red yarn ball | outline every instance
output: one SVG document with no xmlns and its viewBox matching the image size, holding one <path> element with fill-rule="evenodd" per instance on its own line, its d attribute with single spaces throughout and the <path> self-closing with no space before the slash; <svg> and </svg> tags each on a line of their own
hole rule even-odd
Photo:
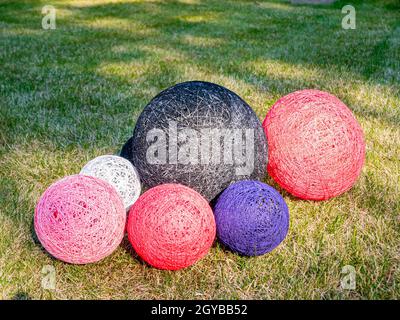
<svg viewBox="0 0 400 320">
<path fill-rule="evenodd" d="M 268 171 L 272 178 L 283 188 L 295 196 L 303 199 L 318 200 L 324 200 L 337 196 L 350 189 L 360 174 L 365 158 L 365 143 L 361 127 L 348 107 L 336 97 L 328 93 L 316 90 L 302 90 L 290 94 L 281 98 L 275 103 L 266 116 L 263 125 L 268 141 L 269 150 Z"/>
<path fill-rule="evenodd" d="M 53 256 L 65 262 L 76 264 L 85 264 L 99 261 L 113 252 L 121 242 L 123 237 L 126 219 L 126 212 L 122 201 L 113 187 L 104 181 L 93 177 L 81 175 L 74 175 L 63 178 L 50 186 L 41 197 L 35 209 L 34 225 L 37 236 L 44 248 Z"/>
<path fill-rule="evenodd" d="M 127 227 L 128 237 L 134 249 L 142 259 L 151 265 L 159 269 L 176 270 L 190 266 L 207 254 L 215 238 L 216 232 L 216 227 L 213 213 L 207 201 L 197 192 L 185 186 L 178 184 L 163 184 L 150 189 L 139 198 L 130 209 Z"/>
</svg>

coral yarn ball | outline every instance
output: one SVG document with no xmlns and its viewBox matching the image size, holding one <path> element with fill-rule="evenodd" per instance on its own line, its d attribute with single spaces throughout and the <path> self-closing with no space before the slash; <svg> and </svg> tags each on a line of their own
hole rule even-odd
<svg viewBox="0 0 400 320">
<path fill-rule="evenodd" d="M 91 160 L 81 170 L 80 174 L 91 176 L 104 180 L 113 186 L 121 197 L 125 207 L 128 211 L 130 207 L 140 196 L 141 188 L 140 179 L 137 171 L 130 161 L 122 157 L 111 155 L 104 155 Z"/>
<path fill-rule="evenodd" d="M 280 244 L 285 238 L 287 234 L 289 226 L 289 213 L 287 205 L 281 195 L 272 187 L 262 182 L 246 180 L 234 183 L 230 186 L 221 194 L 216 203 L 214 210 L 217 228 L 217 236 L 222 243 L 233 251 L 245 256 L 257 256 L 270 252 Z"/>
<path fill-rule="evenodd" d="M 349 108 L 336 97 L 328 93 L 316 90 L 301 90 L 280 98 L 269 111 L 263 123 L 269 146 L 269 153 L 268 172 L 279 185 L 295 196 L 303 199 L 316 200 L 325 200 L 340 195 L 351 188 L 360 174 L 365 158 L 365 143 L 362 129 Z"/>
<path fill-rule="evenodd" d="M 216 230 L 214 215 L 207 201 L 197 192 L 185 186 L 177 184 L 165 184 L 153 188 L 144 193 L 130 209 L 127 228 L 129 240 L 137 253 L 144 261 L 159 269 L 176 270 L 190 266 L 207 254 L 215 238 Z"/>
<path fill-rule="evenodd" d="M 82 175 L 75 175 L 65 177 L 50 186 L 41 197 L 35 209 L 34 224 L 35 230 L 39 240 L 43 246 L 51 255 L 60 260 L 74 264 L 85 264 L 99 261 L 112 253 L 121 242 L 124 235 L 126 212 L 121 199 L 113 187 L 104 181 L 96 178 Z"/>
<path fill-rule="evenodd" d="M 191 81 L 178 84 L 161 92 L 145 107 L 136 124 L 130 146 L 125 145 L 122 152 L 136 167 L 142 180 L 143 185 L 147 188 L 166 183 L 177 183 L 189 186 L 204 196 L 207 200 L 211 201 L 233 181 L 244 179 L 261 179 L 265 177 L 267 160 L 267 142 L 260 121 L 248 104 L 232 91 L 216 84 L 198 81 Z"/>
</svg>

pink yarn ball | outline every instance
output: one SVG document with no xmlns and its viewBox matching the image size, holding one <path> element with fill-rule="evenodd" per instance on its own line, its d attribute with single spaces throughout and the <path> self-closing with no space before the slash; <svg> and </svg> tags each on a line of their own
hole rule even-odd
<svg viewBox="0 0 400 320">
<path fill-rule="evenodd" d="M 65 262 L 76 264 L 83 264 L 96 262 L 111 254 L 121 242 L 123 237 L 126 219 L 126 212 L 122 201 L 113 187 L 102 180 L 93 177 L 81 175 L 72 175 L 57 181 L 48 188 L 41 197 L 35 209 L 34 225 L 37 236 L 44 248 L 53 256 Z"/>
<path fill-rule="evenodd" d="M 325 200 L 340 195 L 352 187 L 360 174 L 365 158 L 365 143 L 362 129 L 350 109 L 336 97 L 328 93 L 316 90 L 302 90 L 288 94 L 277 101 L 269 111 L 263 123 L 268 142 L 269 151 L 268 172 L 273 179 L 283 188 L 295 196 L 303 199 L 316 200 Z"/>
<path fill-rule="evenodd" d="M 216 228 L 213 212 L 207 201 L 200 194 L 188 187 L 178 184 L 163 184 L 150 189 L 141 196 L 130 209 L 127 227 L 128 237 L 134 249 L 142 259 L 151 265 L 159 269 L 176 270 L 190 266 L 207 254 L 215 238 Z"/>
</svg>

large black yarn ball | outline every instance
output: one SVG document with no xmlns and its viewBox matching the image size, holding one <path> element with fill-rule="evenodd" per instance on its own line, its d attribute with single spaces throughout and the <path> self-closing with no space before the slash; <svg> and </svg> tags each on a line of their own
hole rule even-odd
<svg viewBox="0 0 400 320">
<path fill-rule="evenodd" d="M 159 93 L 144 109 L 138 119 L 132 137 L 123 148 L 122 155 L 130 160 L 138 170 L 143 185 L 148 188 L 165 183 L 180 183 L 193 188 L 210 201 L 233 182 L 244 179 L 263 179 L 266 173 L 267 157 L 267 144 L 265 135 L 260 122 L 256 115 L 249 105 L 233 92 L 221 86 L 212 83 L 196 81 L 191 81 L 178 84 Z"/>
</svg>

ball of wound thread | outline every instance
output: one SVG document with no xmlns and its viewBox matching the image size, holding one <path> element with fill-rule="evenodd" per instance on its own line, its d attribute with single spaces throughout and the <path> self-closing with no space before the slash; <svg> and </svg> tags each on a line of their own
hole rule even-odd
<svg viewBox="0 0 400 320">
<path fill-rule="evenodd" d="M 302 90 L 290 94 L 278 100 L 270 110 L 263 123 L 269 146 L 269 153 L 268 172 L 280 186 L 295 196 L 303 199 L 316 200 L 325 200 L 339 195 L 350 189 L 356 181 L 364 164 L 365 154 L 365 145 L 363 133 L 361 127 L 348 107 L 336 97 L 328 93 L 316 90 Z"/>
<path fill-rule="evenodd" d="M 159 269 L 176 270 L 190 266 L 207 254 L 214 240 L 216 230 L 213 212 L 208 203 L 199 193 L 185 186 L 177 184 L 165 184 L 150 189 L 142 195 L 130 209 L 127 230 L 129 239 L 134 249 L 142 259 L 151 265 Z"/>
<path fill-rule="evenodd" d="M 214 210 L 217 228 L 217 236 L 222 243 L 233 251 L 246 256 L 255 256 L 264 254 L 270 252 L 280 244 L 286 236 L 289 226 L 289 213 L 288 208 L 284 200 L 277 190 L 266 184 L 258 181 L 250 181 L 246 180 L 237 182 L 228 187 L 220 196 L 217 201 Z"/>
<path fill-rule="evenodd" d="M 81 170 L 80 174 L 91 176 L 104 180 L 113 186 L 123 200 L 126 210 L 129 210 L 130 206 L 137 200 L 140 195 L 141 189 L 140 179 L 137 171 L 133 165 L 125 158 L 113 155 L 104 155 L 95 158 L 88 162 Z"/>
<path fill-rule="evenodd" d="M 196 190 L 208 200 L 212 200 L 231 183 L 243 179 L 263 179 L 266 173 L 267 155 L 267 145 L 260 121 L 249 105 L 233 92 L 221 86 L 212 83 L 197 81 L 193 81 L 178 84 L 161 92 L 145 107 L 136 124 L 133 136 L 124 146 L 123 153 L 137 168 L 143 184 L 147 189 L 165 183 L 177 183 L 186 185 Z M 155 143 L 160 144 L 164 149 L 156 153 L 164 153 L 166 157 L 159 162 L 149 162 L 148 152 Z M 149 133 L 155 130 L 165 133 L 165 138 L 149 139 Z M 192 130 L 196 137 L 184 136 L 187 129 Z M 174 136 L 175 126 L 178 133 Z"/>
<path fill-rule="evenodd" d="M 42 195 L 35 209 L 34 224 L 35 230 L 39 240 L 43 246 L 51 255 L 60 260 L 74 264 L 83 264 L 96 262 L 110 255 L 118 246 L 122 240 L 124 233 L 126 217 L 126 212 L 121 199 L 113 187 L 104 181 L 96 178 L 82 175 L 75 175 L 66 177 L 51 185 Z"/>
</svg>

